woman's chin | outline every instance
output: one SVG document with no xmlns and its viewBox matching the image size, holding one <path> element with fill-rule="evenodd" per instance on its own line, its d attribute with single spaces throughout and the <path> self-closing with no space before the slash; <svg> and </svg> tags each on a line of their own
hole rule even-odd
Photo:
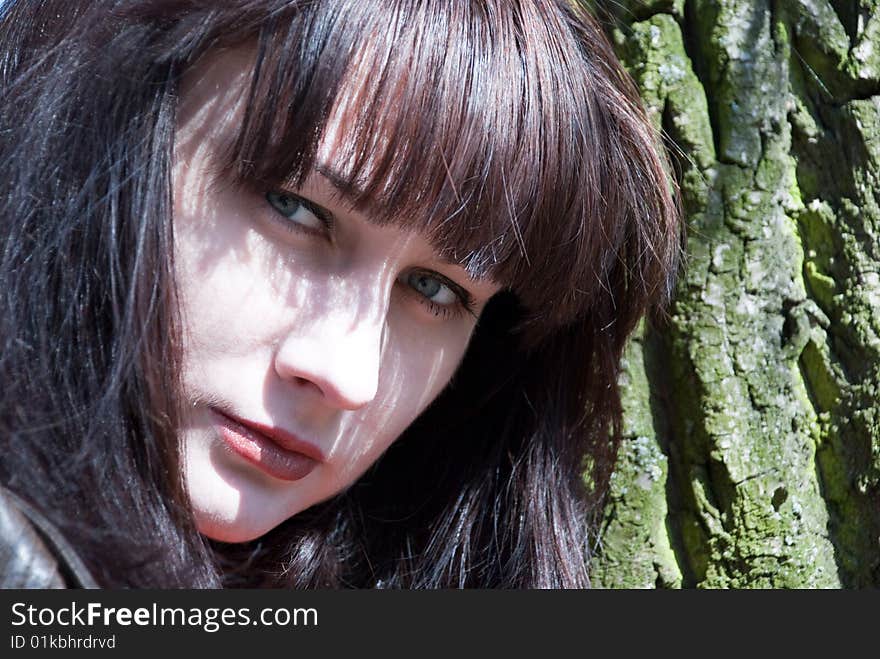
<svg viewBox="0 0 880 659">
<path fill-rule="evenodd" d="M 258 538 L 277 526 L 289 517 L 283 502 L 258 488 L 241 487 L 237 488 L 229 487 L 226 482 L 221 480 L 209 489 L 199 488 L 191 492 L 191 503 L 197 530 L 204 536 L 213 540 L 229 543 L 244 543 Z"/>
<path fill-rule="evenodd" d="M 196 513 L 197 530 L 204 536 L 212 540 L 227 543 L 246 543 L 263 535 L 277 525 L 256 525 L 239 520 L 221 520 L 211 517 L 204 518 Z"/>
</svg>

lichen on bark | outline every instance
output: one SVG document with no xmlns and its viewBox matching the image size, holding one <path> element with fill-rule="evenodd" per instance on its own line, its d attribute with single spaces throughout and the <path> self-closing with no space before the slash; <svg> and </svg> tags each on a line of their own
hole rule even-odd
<svg viewBox="0 0 880 659">
<path fill-rule="evenodd" d="M 622 379 L 626 432 L 592 575 L 600 586 L 803 587 L 879 584 L 880 419 L 876 400 L 880 389 L 880 250 L 876 239 L 880 221 L 880 110 L 878 0 L 834 4 L 823 0 L 701 0 L 641 2 L 592 2 L 606 23 L 620 57 L 639 86 L 652 120 L 665 133 L 680 186 L 689 234 L 688 261 L 666 326 L 641 331 L 628 351 Z"/>
</svg>

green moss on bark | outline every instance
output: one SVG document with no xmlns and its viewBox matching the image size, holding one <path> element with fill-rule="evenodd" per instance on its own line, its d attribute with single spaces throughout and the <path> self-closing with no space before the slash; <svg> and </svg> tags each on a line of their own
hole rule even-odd
<svg viewBox="0 0 880 659">
<path fill-rule="evenodd" d="M 657 338 L 669 351 L 660 369 L 649 363 L 642 381 L 627 365 L 626 410 L 631 427 L 612 489 L 602 554 L 593 571 L 601 585 L 675 585 L 680 579 L 662 577 L 657 555 L 671 558 L 685 587 L 825 587 L 879 584 L 878 563 L 880 455 L 880 353 L 880 272 L 878 192 L 880 188 L 880 101 L 871 95 L 877 82 L 876 0 L 864 0 L 838 16 L 839 3 L 796 1 L 693 0 L 667 10 L 657 3 L 643 14 L 618 5 L 613 36 L 618 52 L 639 85 L 653 119 L 671 138 L 690 232 L 688 267 L 679 287 L 671 321 Z M 659 426 L 656 410 L 647 426 L 645 412 L 651 397 L 667 400 Z M 653 464 L 666 483 L 638 489 Z"/>
<path fill-rule="evenodd" d="M 630 343 L 623 365 L 621 380 L 623 406 L 626 419 L 618 466 L 611 480 L 611 486 L 600 548 L 595 559 L 592 572 L 593 586 L 607 588 L 626 588 L 681 587 L 682 575 L 670 543 L 667 527 L 667 507 L 666 492 L 668 469 L 667 460 L 660 447 L 656 436 L 650 403 L 650 392 L 645 370 L 642 341 L 640 337 Z"/>
</svg>

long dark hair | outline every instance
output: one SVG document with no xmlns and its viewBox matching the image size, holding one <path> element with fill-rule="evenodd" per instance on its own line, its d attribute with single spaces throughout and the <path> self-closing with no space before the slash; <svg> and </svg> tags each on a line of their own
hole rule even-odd
<svg viewBox="0 0 880 659">
<path fill-rule="evenodd" d="M 103 585 L 151 587 L 238 585 L 436 587 L 586 587 L 590 532 L 607 485 L 620 432 L 619 361 L 627 338 L 645 312 L 669 299 L 682 238 L 666 162 L 634 89 L 595 22 L 567 0 L 479 0 L 428 4 L 417 0 L 80 2 L 13 2 L 0 21 L 0 238 L 0 378 L 1 481 L 49 515 L 77 545 Z M 309 176 L 330 110 L 345 106 L 348 198 L 377 222 L 406 223 L 427 231 L 446 254 L 476 275 L 488 275 L 505 285 L 485 310 L 457 376 L 433 404 L 356 484 L 336 497 L 302 512 L 253 542 L 235 546 L 206 541 L 196 532 L 182 482 L 176 434 L 181 353 L 173 273 L 170 169 L 179 79 L 206 52 L 250 43 L 256 55 L 246 114 L 226 160 L 229 172 L 242 184 L 296 182 Z M 364 91 L 345 101 L 354 84 Z"/>
</svg>

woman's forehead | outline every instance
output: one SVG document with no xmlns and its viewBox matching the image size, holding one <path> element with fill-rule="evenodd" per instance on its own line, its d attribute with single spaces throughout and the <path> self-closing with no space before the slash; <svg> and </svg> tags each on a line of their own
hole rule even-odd
<svg viewBox="0 0 880 659">
<path fill-rule="evenodd" d="M 253 68 L 254 56 L 253 46 L 209 53 L 188 71 L 181 84 L 178 116 L 177 153 L 197 157 L 203 153 L 210 160 L 222 159 L 237 135 Z M 302 183 L 282 182 L 317 198 L 311 200 L 332 203 L 335 214 L 344 214 L 354 221 L 374 224 L 369 208 L 356 208 L 355 198 L 364 192 L 358 185 L 357 178 L 350 175 L 351 151 L 346 141 L 347 121 L 351 120 L 346 111 L 333 109 L 317 149 L 315 164 Z M 470 279 L 479 296 L 488 298 L 500 289 L 500 285 L 487 277 L 472 278 L 457 261 L 451 259 L 426 226 L 411 226 L 405 221 L 381 224 L 389 244 L 406 245 L 409 252 L 451 269 L 459 270 Z M 371 175 L 369 161 L 363 175 L 367 181 Z M 189 163 L 180 162 L 180 166 L 187 167 Z"/>
<path fill-rule="evenodd" d="M 253 47 L 240 47 L 235 49 L 209 51 L 184 72 L 179 87 L 179 102 L 176 113 L 178 134 L 176 138 L 181 139 L 181 131 L 186 138 L 193 131 L 218 133 L 221 128 L 230 128 L 233 121 L 240 120 L 250 79 L 252 74 L 255 54 Z"/>
<path fill-rule="evenodd" d="M 457 23 L 445 37 L 419 26 L 421 15 L 384 33 L 348 33 L 336 23 L 305 17 L 302 27 L 278 25 L 262 32 L 259 39 L 230 50 L 209 52 L 187 73 L 184 88 L 198 90 L 205 104 L 221 104 L 219 92 L 236 90 L 239 103 L 223 100 L 242 118 L 232 123 L 223 167 L 236 172 L 241 182 L 261 182 L 295 189 L 317 171 L 329 179 L 351 208 L 367 214 L 372 222 L 411 228 L 426 236 L 443 259 L 461 266 L 472 278 L 491 278 L 516 292 L 528 289 L 532 307 L 557 298 L 559 288 L 590 288 L 594 285 L 568 281 L 592 274 L 571 271 L 572 251 L 599 243 L 583 237 L 596 186 L 585 181 L 593 167 L 584 161 L 597 151 L 583 148 L 592 138 L 587 84 L 557 90 L 562 79 L 575 80 L 568 69 L 579 68 L 574 54 L 548 63 L 537 58 L 541 52 L 557 57 L 570 35 L 514 24 L 490 39 Z M 529 39 L 533 47 L 521 51 L 516 39 Z M 362 8 L 347 4 L 347 11 L 363 14 Z M 292 38 L 311 35 L 306 44 Z M 445 9 L 418 9 L 443 14 Z"/>
<path fill-rule="evenodd" d="M 340 201 L 366 213 L 376 221 L 414 227 L 427 237 L 445 261 L 459 265 L 457 254 L 466 253 L 434 230 L 439 223 L 425 216 L 431 212 L 432 198 L 420 191 L 402 198 L 396 191 L 404 174 L 404 170 L 421 169 L 405 161 L 413 156 L 412 151 L 396 152 L 392 124 L 397 92 L 384 102 L 392 115 L 365 117 L 362 108 L 376 92 L 371 77 L 367 58 L 359 58 L 342 81 L 321 127 L 303 126 L 297 135 L 288 129 L 276 137 L 276 145 L 253 159 L 249 168 L 269 183 L 297 187 L 317 172 L 329 182 Z M 185 72 L 180 85 L 180 103 L 177 114 L 179 143 L 194 139 L 213 143 L 220 159 L 237 160 L 236 144 L 248 139 L 243 122 L 249 102 L 255 102 L 252 88 L 255 72 L 256 44 L 248 43 L 235 48 L 209 51 Z M 283 143 L 307 139 L 310 130 L 319 130 L 320 134 L 309 166 L 299 172 L 293 168 L 281 171 L 274 166 L 279 155 L 285 155 Z M 275 114 L 278 122 L 297 109 L 287 107 L 285 97 L 279 97 L 279 103 L 262 114 Z M 444 159 L 439 151 L 435 154 L 418 154 L 426 160 Z M 454 190 L 457 183 L 444 171 L 445 185 Z M 224 162 L 222 168 L 240 166 L 240 162 Z M 274 124 L 275 119 L 264 116 L 263 120 Z"/>
</svg>

